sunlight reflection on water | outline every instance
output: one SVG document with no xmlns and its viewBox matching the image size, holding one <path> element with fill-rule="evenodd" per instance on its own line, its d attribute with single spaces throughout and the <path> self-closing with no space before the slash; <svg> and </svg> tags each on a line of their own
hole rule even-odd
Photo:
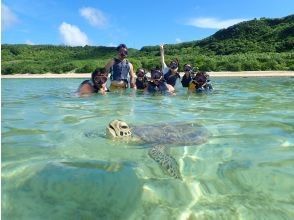
<svg viewBox="0 0 294 220">
<path fill-rule="evenodd" d="M 2 219 L 240 219 L 290 219 L 294 217 L 293 170 L 294 123 L 293 88 L 294 78 L 213 78 L 214 93 L 206 95 L 188 95 L 184 89 L 178 86 L 176 96 L 151 96 L 128 91 L 124 93 L 110 93 L 105 96 L 97 95 L 82 98 L 75 96 L 74 92 L 81 80 L 75 79 L 60 80 L 48 79 L 25 80 L 21 79 L 2 79 Z M 204 125 L 211 135 L 205 144 L 187 146 L 181 145 L 170 148 L 170 154 L 178 161 L 183 181 L 174 179 L 165 174 L 147 154 L 149 145 L 136 142 L 111 140 L 105 138 L 105 128 L 109 121 L 119 118 L 131 124 L 143 125 L 164 122 L 194 122 Z"/>
</svg>

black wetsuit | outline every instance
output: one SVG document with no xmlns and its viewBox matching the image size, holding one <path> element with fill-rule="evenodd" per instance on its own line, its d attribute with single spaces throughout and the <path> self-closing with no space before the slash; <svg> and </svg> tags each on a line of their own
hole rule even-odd
<svg viewBox="0 0 294 220">
<path fill-rule="evenodd" d="M 213 90 L 211 83 L 210 85 L 210 80 L 208 80 L 205 84 L 201 86 L 197 86 L 195 87 L 195 91 L 196 93 L 209 92 L 212 90 Z"/>
<path fill-rule="evenodd" d="M 183 87 L 189 87 L 189 85 L 192 79 L 191 75 L 190 75 L 187 77 L 185 73 L 182 78 L 181 83 Z"/>
<path fill-rule="evenodd" d="M 173 86 L 174 87 L 178 78 L 180 78 L 180 77 L 179 73 L 173 74 L 172 73 L 170 69 L 165 75 L 164 73 L 164 78 L 167 84 L 169 84 Z"/>
<path fill-rule="evenodd" d="M 163 92 L 161 93 L 168 91 L 168 88 L 165 82 L 164 81 L 160 81 L 158 85 L 157 85 L 153 82 L 148 82 L 147 91 L 151 93 L 159 92 Z"/>
<path fill-rule="evenodd" d="M 136 85 L 137 89 L 141 90 L 145 89 L 148 85 L 148 81 L 146 76 L 144 76 L 142 80 L 138 80 L 138 77 L 136 80 Z"/>
</svg>

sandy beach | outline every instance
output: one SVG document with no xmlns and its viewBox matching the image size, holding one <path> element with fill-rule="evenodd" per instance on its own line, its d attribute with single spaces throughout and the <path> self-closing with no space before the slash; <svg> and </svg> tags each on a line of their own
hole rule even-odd
<svg viewBox="0 0 294 220">
<path fill-rule="evenodd" d="M 294 77 L 294 71 L 242 71 L 240 72 L 208 72 L 211 77 Z M 23 74 L 5 75 L 1 75 L 1 78 L 90 78 L 91 74 L 92 73 L 67 73 L 61 74 L 48 73 L 44 74 Z M 182 72 L 181 75 L 183 74 Z"/>
</svg>

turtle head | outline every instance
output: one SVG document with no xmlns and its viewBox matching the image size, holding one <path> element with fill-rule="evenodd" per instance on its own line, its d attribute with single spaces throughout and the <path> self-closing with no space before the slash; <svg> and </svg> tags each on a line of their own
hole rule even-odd
<svg viewBox="0 0 294 220">
<path fill-rule="evenodd" d="M 118 137 L 121 138 L 130 137 L 132 135 L 131 130 L 127 123 L 123 121 L 119 120 L 114 120 L 110 122 L 106 129 L 106 135 L 109 137 L 114 138 Z"/>
</svg>

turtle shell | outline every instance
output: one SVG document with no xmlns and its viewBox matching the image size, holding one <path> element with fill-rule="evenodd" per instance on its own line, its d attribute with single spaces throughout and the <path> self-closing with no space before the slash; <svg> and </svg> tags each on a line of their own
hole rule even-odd
<svg viewBox="0 0 294 220">
<path fill-rule="evenodd" d="M 130 125 L 131 131 L 132 131 L 132 135 L 136 140 L 140 140 L 140 142 L 147 144 L 158 144 L 185 145 L 185 146 L 202 144 L 208 140 L 209 134 L 208 130 L 203 126 L 199 124 L 195 123 L 182 123 L 162 123 L 147 125 Z"/>
</svg>

